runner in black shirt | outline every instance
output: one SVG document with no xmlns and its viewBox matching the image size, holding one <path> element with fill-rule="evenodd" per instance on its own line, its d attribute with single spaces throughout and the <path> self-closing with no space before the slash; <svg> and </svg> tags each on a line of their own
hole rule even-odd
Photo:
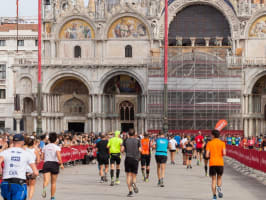
<svg viewBox="0 0 266 200">
<path fill-rule="evenodd" d="M 103 133 L 101 133 L 101 141 L 100 141 L 96 144 L 96 148 L 98 153 L 97 154 L 97 158 L 100 168 L 101 183 L 106 182 L 107 182 L 107 175 L 109 167 L 109 149 L 107 148 L 108 140 L 106 139 L 106 135 Z M 105 166 L 105 170 L 104 168 Z"/>
<path fill-rule="evenodd" d="M 126 155 L 125 162 L 125 171 L 127 175 L 127 183 L 129 191 L 128 197 L 134 196 L 133 195 L 133 193 L 132 188 L 136 194 L 137 192 L 138 194 L 138 189 L 136 185 L 136 178 L 138 171 L 138 166 L 140 157 L 141 147 L 140 142 L 139 140 L 135 138 L 135 133 L 134 129 L 130 129 L 129 132 L 129 138 L 124 141 L 122 150 L 125 151 Z"/>
</svg>

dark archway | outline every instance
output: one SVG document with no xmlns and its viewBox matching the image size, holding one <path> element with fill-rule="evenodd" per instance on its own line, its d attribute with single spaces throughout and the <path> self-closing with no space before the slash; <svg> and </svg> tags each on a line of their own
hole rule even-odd
<svg viewBox="0 0 266 200">
<path fill-rule="evenodd" d="M 53 85 L 50 90 L 51 93 L 58 94 L 73 94 L 88 95 L 89 93 L 89 91 L 85 84 L 81 81 L 80 80 L 73 77 L 66 77 L 61 79 L 60 79 L 56 81 Z"/>
<path fill-rule="evenodd" d="M 179 38 L 188 39 L 194 37 L 199 39 L 203 39 L 207 37 L 212 38 L 220 37 L 225 38 L 231 37 L 230 26 L 226 18 L 220 11 L 213 7 L 208 5 L 191 5 L 178 12 L 174 19 L 171 23 L 169 29 L 169 46 L 176 45 L 176 38 L 181 37 Z M 202 44 L 202 41 L 199 43 Z"/>
<path fill-rule="evenodd" d="M 141 88 L 138 82 L 133 78 L 127 75 L 119 75 L 110 79 L 107 83 L 104 88 L 104 93 L 107 94 L 141 94 L 142 92 Z"/>
</svg>

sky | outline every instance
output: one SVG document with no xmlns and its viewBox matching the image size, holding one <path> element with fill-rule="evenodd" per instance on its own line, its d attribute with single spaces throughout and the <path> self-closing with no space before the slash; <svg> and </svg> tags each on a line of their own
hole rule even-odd
<svg viewBox="0 0 266 200">
<path fill-rule="evenodd" d="M 37 17 L 38 1 L 39 0 L 19 0 L 19 10 L 20 16 L 35 17 Z M 0 9 L 0 17 L 15 17 L 16 15 L 16 0 L 0 0 L 1 4 Z M 85 4 L 88 4 L 86 3 L 90 0 L 84 0 Z"/>
</svg>

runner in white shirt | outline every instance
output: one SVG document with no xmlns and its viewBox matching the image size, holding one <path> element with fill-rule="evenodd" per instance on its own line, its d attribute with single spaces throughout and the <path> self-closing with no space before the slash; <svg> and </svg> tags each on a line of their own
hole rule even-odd
<svg viewBox="0 0 266 200">
<path fill-rule="evenodd" d="M 187 136 L 184 136 L 180 143 L 181 143 L 182 148 L 183 160 L 183 165 L 186 165 L 186 144 L 188 140 L 187 141 Z"/>
<path fill-rule="evenodd" d="M 169 149 L 171 157 L 171 164 L 173 164 L 174 166 L 175 162 L 175 157 L 177 145 L 176 139 L 175 141 L 174 136 L 171 136 L 170 138 L 169 145 Z"/>
<path fill-rule="evenodd" d="M 24 137 L 20 134 L 16 134 L 13 138 L 13 143 L 14 147 L 8 149 L 0 153 L 0 175 L 3 171 L 3 181 L 1 185 L 1 193 L 2 197 L 6 200 L 25 200 L 27 197 L 26 173 L 28 164 L 31 168 L 34 176 L 38 176 L 39 173 L 36 167 L 35 162 L 31 154 L 23 149 L 24 141 Z M 2 172 L 2 162 L 6 163 Z"/>
<path fill-rule="evenodd" d="M 44 176 L 43 174 L 44 179 L 42 197 L 46 199 L 46 191 L 50 180 L 51 178 L 51 200 L 55 200 L 56 185 L 56 181 L 59 173 L 59 164 L 62 170 L 63 169 L 64 169 L 63 163 L 61 157 L 61 153 L 60 155 L 61 148 L 55 144 L 57 141 L 57 134 L 55 133 L 51 133 L 50 132 L 49 137 L 50 144 L 46 145 L 43 149 L 42 155 L 42 159 L 44 159 L 44 163 L 43 170 Z"/>
<path fill-rule="evenodd" d="M 25 150 L 30 153 L 33 158 L 33 159 L 36 163 L 36 165 L 38 165 L 40 161 L 40 157 L 39 150 L 34 146 L 35 142 L 34 136 L 30 136 L 32 137 L 26 137 L 25 140 Z M 33 172 L 29 165 L 27 167 L 26 173 L 28 189 L 28 200 L 32 200 L 35 189 L 36 181 L 36 177 L 32 175 L 33 173 Z"/>
</svg>

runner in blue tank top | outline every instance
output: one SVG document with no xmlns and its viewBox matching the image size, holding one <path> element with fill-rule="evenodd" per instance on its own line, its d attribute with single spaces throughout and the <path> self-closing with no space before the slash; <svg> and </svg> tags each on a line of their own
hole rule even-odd
<svg viewBox="0 0 266 200">
<path fill-rule="evenodd" d="M 155 157 L 156 159 L 157 167 L 158 185 L 158 186 L 163 187 L 164 187 L 163 179 L 164 179 L 165 174 L 165 170 L 167 159 L 167 153 L 169 142 L 165 137 L 163 132 L 161 132 L 160 131 L 159 136 L 154 145 L 154 149 L 156 149 Z"/>
</svg>

